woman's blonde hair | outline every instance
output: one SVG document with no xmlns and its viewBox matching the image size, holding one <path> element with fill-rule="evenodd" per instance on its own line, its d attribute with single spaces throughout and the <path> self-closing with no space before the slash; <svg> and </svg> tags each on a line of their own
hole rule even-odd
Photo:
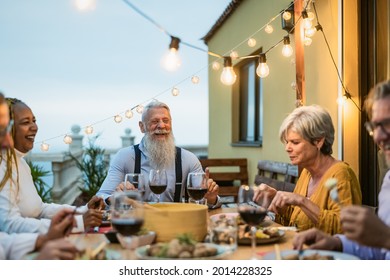
<svg viewBox="0 0 390 280">
<path fill-rule="evenodd" d="M 280 140 L 284 143 L 286 142 L 287 134 L 290 129 L 302 136 L 306 140 L 313 144 L 317 141 L 323 138 L 325 139 L 324 143 L 320 150 L 324 155 L 332 155 L 332 147 L 334 140 L 334 135 L 335 131 L 330 114 L 323 108 L 317 105 L 312 105 L 308 106 L 303 106 L 297 108 L 284 119 L 280 128 L 279 133 Z"/>
<path fill-rule="evenodd" d="M 19 175 L 17 163 L 15 150 L 14 147 L 11 147 L 6 149 L 5 154 L 4 153 L 0 153 L 0 162 L 6 161 L 6 168 L 4 176 L 1 180 L 0 185 L 0 191 L 1 191 L 8 180 L 10 181 L 11 187 L 12 187 L 13 180 L 12 175 L 12 166 L 13 162 L 15 163 L 16 167 L 17 175 L 16 182 L 17 188 L 19 185 Z M 10 120 L 14 120 L 14 106 L 18 104 L 22 104 L 25 105 L 25 103 L 18 99 L 14 98 L 6 98 L 6 102 L 7 102 L 9 108 Z M 13 140 L 15 136 L 15 126 L 12 127 L 12 133 L 11 133 Z"/>
</svg>

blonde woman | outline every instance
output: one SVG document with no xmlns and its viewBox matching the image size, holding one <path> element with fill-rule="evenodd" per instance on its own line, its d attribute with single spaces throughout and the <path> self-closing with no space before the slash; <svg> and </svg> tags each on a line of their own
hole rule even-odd
<svg viewBox="0 0 390 280">
<path fill-rule="evenodd" d="M 334 129 L 331 117 L 327 111 L 319 106 L 313 105 L 296 108 L 283 122 L 280 128 L 279 135 L 292 164 L 297 165 L 302 171 L 297 182 L 294 192 L 279 191 L 265 184 L 261 184 L 259 190 L 255 195 L 255 201 L 266 203 L 269 210 L 276 213 L 276 221 L 285 225 L 296 226 L 301 230 L 316 227 L 330 234 L 341 233 L 340 216 L 340 204 L 332 200 L 325 185 L 326 181 L 330 178 L 336 179 L 339 199 L 342 205 L 361 204 L 361 191 L 359 183 L 355 174 L 348 164 L 332 157 L 332 147 L 334 139 Z"/>
</svg>

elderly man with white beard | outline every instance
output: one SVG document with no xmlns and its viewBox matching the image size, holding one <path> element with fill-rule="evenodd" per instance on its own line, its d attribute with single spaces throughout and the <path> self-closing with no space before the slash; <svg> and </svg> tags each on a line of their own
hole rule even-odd
<svg viewBox="0 0 390 280">
<path fill-rule="evenodd" d="M 164 103 L 157 101 L 153 101 L 145 106 L 139 126 L 144 136 L 139 144 L 120 149 L 111 162 L 108 173 L 97 195 L 103 197 L 108 204 L 108 198 L 112 195 L 115 190 L 134 189 L 132 185 L 125 187 L 123 183 L 125 174 L 130 173 L 142 173 L 145 179 L 148 178 L 149 171 L 152 169 L 165 169 L 167 173 L 168 181 L 167 189 L 161 195 L 161 202 L 180 202 L 185 195 L 185 188 L 189 172 L 203 172 L 199 159 L 191 152 L 182 148 L 176 147 L 172 130 L 172 121 L 169 107 Z M 222 206 L 218 194 L 219 187 L 210 177 L 207 182 L 208 186 L 208 191 L 205 196 L 209 208 L 216 208 Z M 153 196 L 151 190 L 147 186 L 143 197 L 144 201 L 151 201 Z"/>
</svg>

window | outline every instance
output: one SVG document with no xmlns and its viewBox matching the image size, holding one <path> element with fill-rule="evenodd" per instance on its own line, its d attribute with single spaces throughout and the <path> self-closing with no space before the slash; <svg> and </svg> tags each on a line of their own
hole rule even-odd
<svg viewBox="0 0 390 280">
<path fill-rule="evenodd" d="M 234 105 L 233 111 L 236 112 L 235 117 L 236 121 L 233 125 L 238 126 L 233 129 L 235 135 L 233 135 L 233 146 L 261 146 L 262 142 L 262 136 L 263 132 L 262 125 L 262 88 L 261 79 L 256 75 L 256 70 L 258 59 L 248 59 L 235 66 L 235 70 L 238 75 L 238 82 L 234 89 L 233 95 L 235 99 L 233 103 Z"/>
</svg>

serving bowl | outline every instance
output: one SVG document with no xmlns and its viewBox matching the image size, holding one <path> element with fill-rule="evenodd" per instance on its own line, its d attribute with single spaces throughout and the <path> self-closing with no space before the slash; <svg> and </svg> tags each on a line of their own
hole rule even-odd
<svg viewBox="0 0 390 280">
<path fill-rule="evenodd" d="M 206 205 L 202 205 L 190 203 L 157 203 L 153 204 L 148 204 L 148 207 L 145 207 L 145 217 L 144 226 L 149 230 L 156 232 L 156 242 L 167 242 L 177 237 L 178 235 L 186 233 L 191 235 L 194 240 L 199 241 L 203 241 L 207 233 L 207 214 L 208 208 Z"/>
</svg>

